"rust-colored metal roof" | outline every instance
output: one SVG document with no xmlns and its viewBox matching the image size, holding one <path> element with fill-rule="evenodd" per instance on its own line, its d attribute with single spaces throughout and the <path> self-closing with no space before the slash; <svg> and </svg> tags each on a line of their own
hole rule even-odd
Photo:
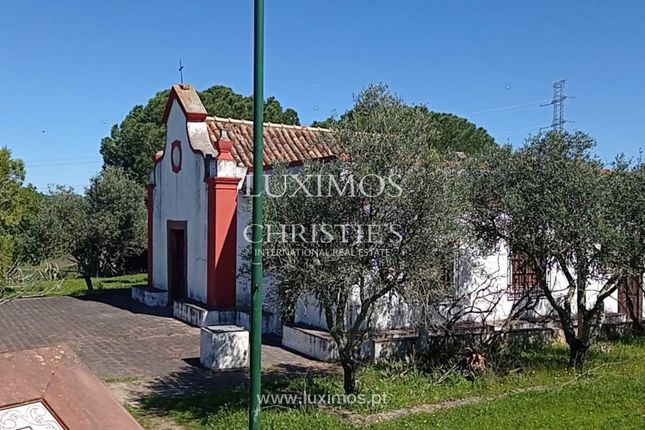
<svg viewBox="0 0 645 430">
<path fill-rule="evenodd" d="M 302 164 L 305 160 L 322 159 L 338 157 L 341 153 L 337 145 L 333 143 L 331 130 L 322 128 L 280 124 L 264 123 L 264 144 L 263 165 L 267 168 L 279 162 L 285 162 L 290 165 Z M 237 163 L 252 169 L 253 163 L 253 121 L 214 117 L 207 117 L 206 121 L 211 142 L 214 146 L 220 137 L 222 130 L 227 130 L 229 139 L 233 142 L 231 153 Z"/>
</svg>

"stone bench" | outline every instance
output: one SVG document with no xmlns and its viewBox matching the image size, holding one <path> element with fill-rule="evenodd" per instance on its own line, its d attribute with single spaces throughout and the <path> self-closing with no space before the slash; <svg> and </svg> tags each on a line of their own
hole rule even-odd
<svg viewBox="0 0 645 430">
<path fill-rule="evenodd" d="M 215 370 L 238 369 L 248 367 L 249 332 L 241 327 L 233 325 L 221 325 L 219 326 L 207 326 L 201 328 L 200 355 L 200 362 L 202 366 L 208 369 Z"/>
</svg>

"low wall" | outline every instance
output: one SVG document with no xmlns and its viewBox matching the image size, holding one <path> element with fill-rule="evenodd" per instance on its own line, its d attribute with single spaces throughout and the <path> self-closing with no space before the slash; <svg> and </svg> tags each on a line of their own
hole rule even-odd
<svg viewBox="0 0 645 430">
<path fill-rule="evenodd" d="M 539 348 L 556 343 L 565 343 L 563 330 L 553 324 L 542 326 L 532 324 L 525 324 L 504 333 L 497 331 L 494 326 L 472 326 L 459 328 L 448 336 L 444 333 L 421 330 L 417 332 L 410 330 L 392 330 L 373 334 L 362 344 L 361 359 L 372 364 L 384 359 L 409 355 L 415 352 L 427 353 L 431 351 L 444 351 L 454 349 L 455 353 L 466 348 L 475 348 L 494 335 L 499 336 L 498 341 L 505 341 L 513 347 L 522 350 Z M 322 330 L 300 327 L 284 326 L 282 332 L 282 343 L 284 347 L 321 361 L 334 361 L 338 359 L 337 347 L 328 332 Z M 629 321 L 603 324 L 601 331 L 601 339 L 614 339 L 632 335 L 632 325 Z"/>
<path fill-rule="evenodd" d="M 300 353 L 308 357 L 327 362 L 338 360 L 338 352 L 335 342 L 328 332 L 315 329 L 299 327 L 284 326 L 282 332 L 282 346 L 286 348 Z M 375 363 L 383 359 L 408 355 L 414 351 L 417 337 L 416 332 L 391 330 L 387 332 L 381 332 L 374 334 L 361 345 L 360 358 L 366 362 Z"/>
<path fill-rule="evenodd" d="M 156 288 L 152 288 L 145 286 L 135 286 L 131 288 L 131 297 L 133 300 L 151 307 L 164 307 L 168 305 L 168 291 L 162 290 Z"/>
<path fill-rule="evenodd" d="M 173 316 L 178 319 L 194 326 L 200 327 L 222 325 L 236 325 L 244 328 L 250 330 L 250 320 L 249 311 L 245 309 L 237 309 L 209 310 L 202 306 L 194 303 L 182 301 L 175 301 L 173 305 Z M 263 334 L 273 334 L 280 335 L 282 326 L 277 316 L 270 312 L 264 311 L 262 327 Z"/>
<path fill-rule="evenodd" d="M 338 351 L 335 343 L 329 334 L 324 331 L 294 327 L 284 326 L 282 330 L 282 346 L 286 348 L 300 353 L 308 357 L 321 361 L 333 361 L 338 359 Z"/>
</svg>

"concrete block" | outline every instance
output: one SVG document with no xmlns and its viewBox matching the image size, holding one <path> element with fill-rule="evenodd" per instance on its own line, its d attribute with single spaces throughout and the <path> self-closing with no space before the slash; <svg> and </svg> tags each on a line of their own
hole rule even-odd
<svg viewBox="0 0 645 430">
<path fill-rule="evenodd" d="M 238 326 L 230 325 L 222 326 L 209 326 L 201 328 L 200 357 L 200 362 L 203 367 L 214 370 L 236 369 L 248 367 L 248 361 L 249 335 L 248 331 Z"/>
<path fill-rule="evenodd" d="M 207 320 L 208 312 L 205 308 L 195 304 L 181 301 L 175 301 L 173 304 L 173 316 L 178 319 L 194 326 L 199 327 L 203 327 L 209 325 L 216 325 L 214 324 L 208 324 Z"/>
<path fill-rule="evenodd" d="M 155 288 L 151 288 L 146 286 L 135 286 L 131 288 L 131 297 L 133 300 L 151 307 L 164 307 L 168 305 L 168 291 Z"/>
</svg>

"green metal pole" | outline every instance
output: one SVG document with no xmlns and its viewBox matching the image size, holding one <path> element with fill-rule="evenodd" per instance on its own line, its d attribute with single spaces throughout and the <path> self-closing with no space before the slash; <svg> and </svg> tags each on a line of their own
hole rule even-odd
<svg viewBox="0 0 645 430">
<path fill-rule="evenodd" d="M 264 99 L 263 95 L 264 49 L 264 0 L 255 0 L 254 17 L 254 119 L 253 134 L 254 138 L 253 157 L 253 184 L 252 217 L 253 230 L 251 291 L 252 297 L 251 331 L 250 336 L 250 385 L 249 430 L 260 430 L 261 426 L 260 422 L 261 404 L 260 400 L 261 388 L 261 354 L 262 332 L 263 278 L 262 252 L 263 246 L 263 201 L 264 197 L 263 154 L 263 121 Z"/>
</svg>

